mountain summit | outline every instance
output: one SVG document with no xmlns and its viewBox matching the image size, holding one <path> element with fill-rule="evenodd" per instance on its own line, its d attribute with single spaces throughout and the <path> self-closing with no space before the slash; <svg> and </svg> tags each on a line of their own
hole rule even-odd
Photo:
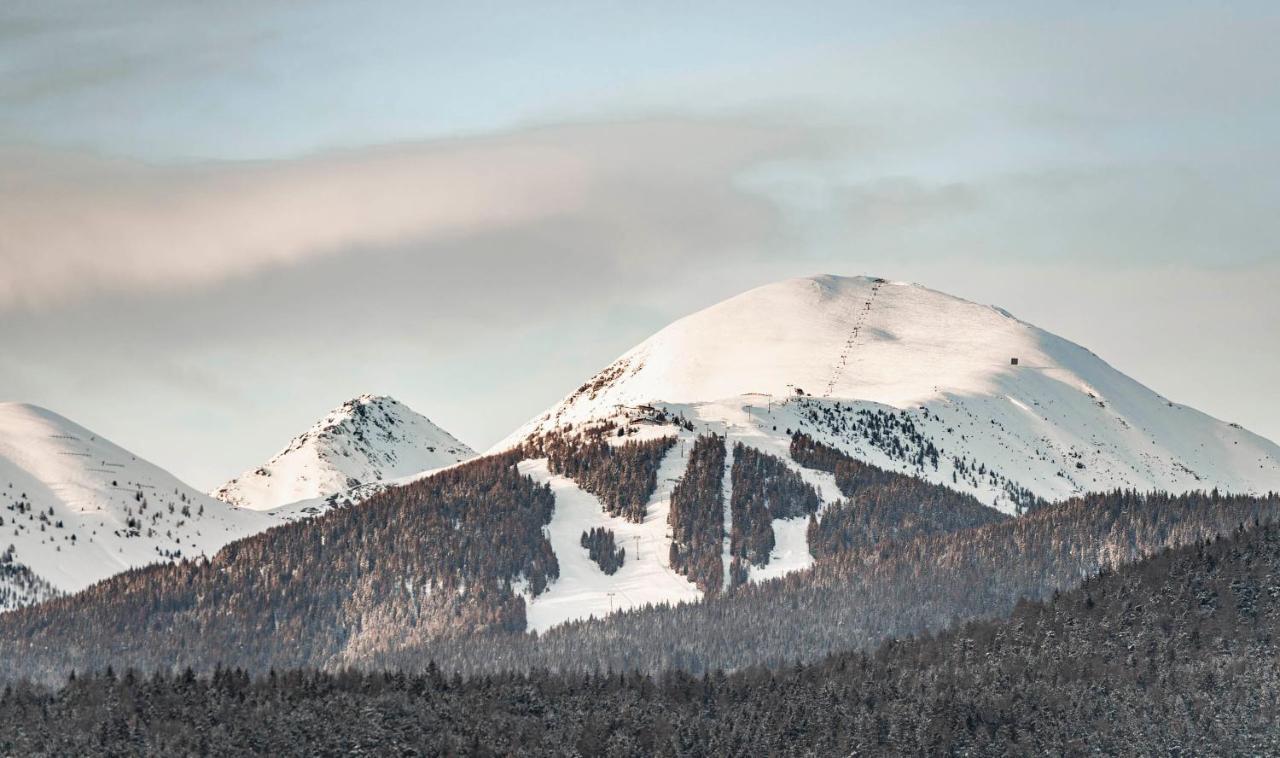
<svg viewBox="0 0 1280 758">
<path fill-rule="evenodd" d="M 1177 491 L 1218 488 L 1246 494 L 1280 489 L 1280 447 L 1261 437 L 1171 401 L 1121 373 L 1088 350 L 1016 318 L 1000 308 L 981 305 L 920 286 L 874 278 L 824 275 L 783 281 L 754 289 L 678 320 L 633 348 L 498 446 L 507 447 L 536 434 L 594 421 L 638 419 L 652 405 L 751 444 L 801 430 L 858 458 L 965 490 L 1008 512 L 1036 498 L 1057 499 L 1084 492 L 1123 487 Z"/>
<path fill-rule="evenodd" d="M 359 488 L 450 465 L 475 456 L 474 451 L 425 417 L 390 397 L 365 394 L 341 404 L 296 438 L 266 463 L 224 484 L 213 495 L 226 502 L 255 510 L 268 510 L 290 503 L 325 498 Z"/>
</svg>

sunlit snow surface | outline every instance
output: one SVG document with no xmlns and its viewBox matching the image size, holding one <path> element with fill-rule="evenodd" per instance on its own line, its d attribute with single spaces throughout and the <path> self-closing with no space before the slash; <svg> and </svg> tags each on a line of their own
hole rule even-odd
<svg viewBox="0 0 1280 758">
<path fill-rule="evenodd" d="M 228 542 L 278 524 L 278 516 L 236 508 L 192 489 L 158 467 L 90 431 L 50 411 L 28 404 L 2 403 L 0 411 L 0 550 L 14 545 L 14 558 L 61 591 L 75 591 L 125 569 L 176 558 L 211 555 Z M 19 508 L 18 503 L 30 503 L 31 509 Z"/>
<path fill-rule="evenodd" d="M 788 430 L 801 429 L 862 459 L 962 489 L 1005 511 L 1015 510 L 1006 484 L 1018 485 L 1050 501 L 1086 491 L 1125 487 L 1179 491 L 1214 488 L 1247 494 L 1280 489 L 1280 448 L 1268 440 L 1171 401 L 1127 377 L 1085 349 L 1024 322 L 995 307 L 980 305 L 919 286 L 873 279 L 821 276 L 789 280 L 755 289 L 677 321 L 622 356 L 580 389 L 494 447 L 500 450 L 532 433 L 619 415 L 619 410 L 651 403 L 699 421 L 701 429 L 724 430 L 745 440 L 775 437 L 785 444 Z M 941 451 L 938 469 L 895 459 L 866 438 L 806 417 L 827 407 L 850 415 L 858 410 L 901 412 Z M 953 475 L 956 458 L 986 471 L 972 483 Z"/>
<path fill-rule="evenodd" d="M 799 430 L 863 460 L 965 491 L 1006 512 L 1016 511 L 1019 488 L 1048 500 L 1117 487 L 1179 491 L 1214 488 L 1243 494 L 1280 490 L 1280 448 L 1270 441 L 1169 400 L 1129 378 L 1083 348 L 1019 320 L 999 308 L 979 305 L 912 284 L 826 276 L 791 280 L 756 289 L 675 322 L 618 359 L 561 402 L 492 448 L 503 451 L 534 433 L 578 430 L 599 421 L 611 421 L 630 433 L 612 442 L 675 435 L 682 440 L 665 458 L 646 522 L 638 526 L 607 515 L 596 498 L 546 470 L 545 461 L 525 461 L 521 470 L 553 485 L 558 505 L 549 533 L 563 572 L 529 607 L 530 628 L 542 630 L 561 622 L 652 602 L 685 602 L 700 597 L 694 585 L 665 569 L 670 486 L 683 474 L 684 456 L 697 435 L 712 432 L 727 437 L 726 499 L 733 445 L 740 442 L 789 461 L 790 433 Z M 807 519 L 774 520 L 775 547 L 766 566 L 750 568 L 749 582 L 780 576 L 813 564 L 806 541 Z M 594 526 L 611 527 L 628 553 L 626 565 L 613 577 L 604 575 L 577 542 L 582 532 Z M 906 453 L 853 423 L 862 415 L 910 421 L 917 439 L 898 438 Z M 794 467 L 819 492 L 823 507 L 842 497 L 830 475 Z M 649 423 L 655 408 L 682 419 L 694 428 Z M 927 443 L 939 449 L 937 468 L 913 457 Z M 636 534 L 642 538 L 641 561 L 632 562 Z"/>
<path fill-rule="evenodd" d="M 0 403 L 0 554 L 13 545 L 12 558 L 61 592 L 75 592 L 123 570 L 159 562 L 214 555 L 225 544 L 288 521 L 303 519 L 356 502 L 388 486 L 408 482 L 473 456 L 474 452 L 429 421 L 390 398 L 365 395 L 339 407 L 260 470 L 230 484 L 223 493 L 237 502 L 229 503 L 197 491 L 161 469 L 87 429 L 46 409 L 19 403 Z"/>
<path fill-rule="evenodd" d="M 664 460 L 658 474 L 658 486 L 648 505 L 648 513 L 642 525 L 609 515 L 595 496 L 580 489 L 572 480 L 550 473 L 545 459 L 523 461 L 519 466 L 520 471 L 541 483 L 549 483 L 555 496 L 555 511 L 547 532 L 559 563 L 560 575 L 542 595 L 527 601 L 528 630 L 542 631 L 567 620 L 608 615 L 608 611 L 642 606 L 648 603 L 694 601 L 702 596 L 697 587 L 667 567 L 669 545 L 667 520 L 672 485 L 683 471 L 685 461 L 678 446 Z M 615 532 L 617 545 L 626 550 L 625 563 L 614 575 L 605 575 L 580 544 L 581 534 L 594 527 L 607 527 Z"/>
<path fill-rule="evenodd" d="M 362 395 L 336 408 L 260 467 L 250 470 L 222 486 L 214 495 L 228 503 L 258 510 L 267 510 L 302 501 L 318 502 L 332 495 L 442 467 L 474 457 L 474 451 L 425 417 L 388 396 Z M 379 490 L 368 486 L 366 495 Z"/>
</svg>

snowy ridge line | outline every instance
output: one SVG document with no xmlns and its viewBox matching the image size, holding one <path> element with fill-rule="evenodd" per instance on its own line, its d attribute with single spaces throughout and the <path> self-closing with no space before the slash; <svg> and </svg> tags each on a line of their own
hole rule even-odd
<svg viewBox="0 0 1280 758">
<path fill-rule="evenodd" d="M 1179 493 L 1203 488 L 1250 495 L 1280 488 L 1280 446 L 1248 431 L 1171 402 L 1116 370 L 1088 350 L 1019 320 L 997 307 L 979 305 L 916 285 L 864 277 L 817 276 L 766 285 L 680 319 L 635 347 L 565 398 L 494 447 L 503 450 L 530 435 L 615 417 L 617 408 L 659 407 L 709 428 L 728 423 L 743 438 L 775 437 L 778 448 L 796 428 L 859 459 L 974 494 L 982 502 L 1014 514 L 1037 500 L 1060 500 L 1089 491 L 1123 488 Z M 821 356 L 839 355 L 851 336 L 846 314 L 869 301 L 874 290 L 875 329 L 862 322 L 856 339 L 858 372 L 836 372 Z M 769 405 L 748 416 L 743 407 L 763 404 L 760 397 L 770 397 Z M 814 397 L 805 390 L 829 388 L 831 397 Z"/>
</svg>

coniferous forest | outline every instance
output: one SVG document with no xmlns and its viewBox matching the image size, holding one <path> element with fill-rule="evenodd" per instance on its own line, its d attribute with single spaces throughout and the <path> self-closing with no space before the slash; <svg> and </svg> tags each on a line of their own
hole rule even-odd
<svg viewBox="0 0 1280 758">
<path fill-rule="evenodd" d="M 566 435 L 548 435 L 527 443 L 530 454 L 546 456 L 551 471 L 569 477 L 585 490 L 597 496 L 610 514 L 636 522 L 643 521 L 647 502 L 656 485 L 657 470 L 665 454 L 675 443 L 675 436 L 640 442 L 629 440 L 617 445 L 608 443 L 602 432 L 581 437 Z"/>
<path fill-rule="evenodd" d="M 596 563 L 605 574 L 610 575 L 614 574 L 625 561 L 625 549 L 617 546 L 614 531 L 603 528 L 596 527 L 584 532 L 579 543 L 588 550 L 589 557 Z"/>
<path fill-rule="evenodd" d="M 730 544 L 732 585 L 737 586 L 746 581 L 750 566 L 765 566 L 769 561 L 771 552 L 775 546 L 774 520 L 812 516 L 819 509 L 819 499 L 815 489 L 782 460 L 737 442 L 734 447 L 730 503 L 731 517 Z"/>
<path fill-rule="evenodd" d="M 944 630 L 957 621 L 1005 616 L 1021 598 L 1043 599 L 1098 572 L 1248 525 L 1280 519 L 1280 497 L 1114 492 L 1086 496 L 968 529 L 901 532 L 902 539 L 863 540 L 846 551 L 820 556 L 811 568 L 722 591 L 725 550 L 723 472 L 730 471 L 722 438 L 706 434 L 689 450 L 690 469 L 672 493 L 672 532 L 687 567 L 712 590 L 702 603 L 637 608 L 598 619 L 569 622 L 534 636 L 524 632 L 525 601 L 515 585 L 537 594 L 559 571 L 543 530 L 555 507 L 553 494 L 516 470 L 516 454 L 486 458 L 376 496 L 361 507 L 336 510 L 311 522 L 286 525 L 231 545 L 212 560 L 154 566 L 117 575 L 76 595 L 0 615 L 0 679 L 59 682 L 73 669 L 88 672 L 107 662 L 123 668 L 211 671 L 216 664 L 254 671 L 303 667 L 419 670 L 430 659 L 447 671 L 471 675 L 544 668 L 565 671 L 679 669 L 696 673 L 759 664 L 786 665 L 852 649 L 870 650 L 885 640 Z M 878 497 L 870 484 L 853 501 Z M 902 484 L 876 474 L 892 490 Z"/>
<path fill-rule="evenodd" d="M 724 549 L 725 521 L 723 484 L 726 451 L 723 437 L 712 434 L 698 436 L 691 449 L 685 474 L 672 492 L 669 520 L 672 530 L 669 563 L 672 569 L 687 576 L 705 593 L 713 595 L 721 591 L 724 581 L 724 569 L 722 555 Z"/>
<path fill-rule="evenodd" d="M 840 491 L 847 499 L 826 509 L 820 519 L 811 518 L 808 536 L 810 549 L 816 558 L 830 558 L 887 541 L 902 542 L 917 536 L 950 532 L 996 523 L 1008 519 L 1004 514 L 980 503 L 973 497 L 942 486 L 865 463 L 798 433 L 791 438 L 791 456 L 801 465 L 833 474 Z"/>
<path fill-rule="evenodd" d="M 809 664 L 708 673 L 618 671 L 560 675 L 543 670 L 465 678 L 448 675 L 433 663 L 414 673 L 217 670 L 204 677 L 189 672 L 149 674 L 114 670 L 78 674 L 56 688 L 11 684 L 0 695 L 0 751 L 6 754 L 287 755 L 325 754 L 671 756 L 736 755 L 1273 755 L 1280 751 L 1280 666 L 1280 528 L 1267 525 L 1188 545 L 1087 579 L 1082 586 L 1042 602 L 1019 601 L 1007 619 L 966 623 L 940 634 L 887 643 L 874 651 L 837 654 Z"/>
</svg>

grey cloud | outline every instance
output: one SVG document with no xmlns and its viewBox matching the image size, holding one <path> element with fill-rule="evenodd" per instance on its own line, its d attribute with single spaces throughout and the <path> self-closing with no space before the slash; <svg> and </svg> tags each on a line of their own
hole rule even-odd
<svg viewBox="0 0 1280 758">
<path fill-rule="evenodd" d="M 166 167 L 11 151 L 0 158 L 0 228 L 0 307 L 41 307 L 96 293 L 186 290 L 320 258 L 416 244 L 426 249 L 515 228 L 527 232 L 529 245 L 556 244 L 554 229 L 570 227 L 616 258 L 622 249 L 663 249 L 673 257 L 713 245 L 769 238 L 770 204 L 734 185 L 734 176 L 755 164 L 824 150 L 821 134 L 789 126 L 724 122 L 670 121 L 533 129 L 492 137 L 452 140 L 324 155 L 290 161 Z"/>
</svg>

